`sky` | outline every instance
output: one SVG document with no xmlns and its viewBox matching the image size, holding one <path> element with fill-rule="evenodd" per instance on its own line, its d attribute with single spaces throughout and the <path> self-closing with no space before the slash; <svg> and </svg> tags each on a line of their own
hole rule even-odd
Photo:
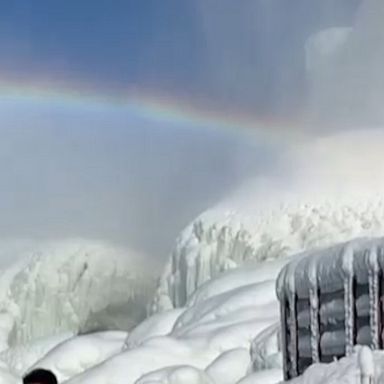
<svg viewBox="0 0 384 384">
<path fill-rule="evenodd" d="M 185 0 L 111 0 L 85 0 L 81 2 L 73 0 L 42 0 L 35 2 L 24 0 L 4 0 L 0 6 L 0 27 L 1 73 L 17 79 L 59 81 L 74 85 L 82 84 L 105 92 L 132 91 L 137 89 L 169 94 L 176 98 L 183 98 L 199 106 L 208 104 L 216 108 L 227 108 L 243 110 L 253 114 L 270 116 L 278 113 L 289 115 L 298 108 L 305 92 L 305 78 L 303 45 L 311 34 L 328 27 L 350 25 L 355 17 L 357 6 L 362 0 L 326 0 L 309 2 L 305 0 L 244 0 L 240 5 L 232 0 L 197 0 L 192 2 Z"/>
<path fill-rule="evenodd" d="M 241 2 L 230 0 L 92 0 L 42 0 L 33 2 L 25 0 L 3 0 L 0 5 L 0 172 L 0 238 L 90 237 L 124 244 L 162 261 L 170 250 L 179 231 L 197 215 L 250 179 L 274 172 L 286 172 L 284 141 L 288 135 L 293 140 L 296 133 L 295 123 L 309 106 L 314 115 L 329 118 L 344 110 L 343 120 L 364 99 L 378 111 L 381 105 L 370 101 L 378 100 L 384 89 L 379 80 L 384 56 L 382 50 L 375 54 L 382 31 L 380 16 L 383 6 L 378 0 L 245 0 Z M 306 46 L 308 39 L 326 28 L 352 28 L 346 50 L 319 63 L 308 73 Z M 373 111 L 366 107 L 360 117 L 364 120 Z"/>
<path fill-rule="evenodd" d="M 327 60 L 319 60 L 313 71 L 309 72 L 312 107 L 324 123 L 332 120 L 333 125 L 378 126 L 383 126 L 384 117 L 382 101 L 384 97 L 384 78 L 382 69 L 384 65 L 384 27 L 382 22 L 384 15 L 384 3 L 379 0 L 364 0 L 360 6 L 344 42 L 340 45 L 334 40 L 336 49 L 334 53 L 330 50 L 329 54 L 324 55 Z M 326 39 L 318 45 L 327 43 Z M 333 39 L 328 37 L 328 42 Z"/>
<path fill-rule="evenodd" d="M 43 240 L 79 237 L 112 242 L 163 261 L 171 249 L 180 230 L 203 210 L 208 208 L 244 180 L 251 177 L 275 161 L 270 155 L 267 140 L 261 144 L 245 135 L 208 123 L 166 117 L 149 113 L 145 109 L 110 103 L 69 99 L 63 101 L 62 95 L 31 98 L 25 95 L 16 97 L 0 96 L 0 114 L 2 118 L 0 148 L 0 212 L 0 238 L 4 240 Z"/>
</svg>

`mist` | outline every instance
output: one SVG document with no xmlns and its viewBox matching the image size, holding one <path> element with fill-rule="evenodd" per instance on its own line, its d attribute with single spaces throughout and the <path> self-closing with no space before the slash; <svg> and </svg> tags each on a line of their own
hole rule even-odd
<svg viewBox="0 0 384 384">
<path fill-rule="evenodd" d="M 292 116 L 298 123 L 287 126 L 287 134 L 280 137 L 286 151 L 274 175 L 267 172 L 246 183 L 219 203 L 218 207 L 243 207 L 246 213 L 250 208 L 265 207 L 268 203 L 275 206 L 290 200 L 313 203 L 317 200 L 323 200 L 362 199 L 383 193 L 384 187 L 382 180 L 384 157 L 382 149 L 384 118 L 383 110 L 384 90 L 384 44 L 384 2 L 376 0 L 369 0 L 360 2 L 294 2 L 247 2 L 239 12 L 227 2 L 228 12 L 215 13 L 216 24 L 206 16 L 206 28 L 211 37 L 223 43 L 221 48 L 211 41 L 218 49 L 217 54 L 229 59 L 226 66 L 219 66 L 220 83 L 230 86 L 231 81 L 235 83 L 234 89 L 240 100 L 253 101 L 259 106 L 258 98 L 265 100 L 266 104 L 261 113 L 268 111 L 274 116 Z M 209 14 L 207 9 L 216 7 L 213 1 L 200 6 Z M 253 24 L 247 19 L 254 20 L 255 15 L 261 19 L 260 23 Z M 223 49 L 227 40 L 232 44 L 228 50 Z M 233 66 L 239 70 L 235 73 L 230 71 Z M 243 92 L 244 87 L 249 93 Z"/>
<path fill-rule="evenodd" d="M 383 25 L 384 3 L 378 0 L 340 0 L 311 2 L 298 0 L 243 1 L 240 5 L 225 0 L 219 3 L 212 1 L 198 1 L 197 14 L 206 42 L 207 71 L 216 101 L 259 115 L 292 120 L 302 123 L 310 131 L 315 124 L 317 131 L 326 131 L 329 126 L 335 130 L 352 126 L 383 124 L 382 105 L 384 82 L 382 71 L 384 58 L 384 29 Z"/>
<path fill-rule="evenodd" d="M 307 99 L 313 92 L 310 76 L 307 72 L 306 43 L 310 37 L 325 29 L 337 27 L 350 27 L 354 24 L 361 0 L 331 0 L 315 1 L 295 0 L 291 1 L 281 0 L 249 0 L 238 3 L 228 0 L 219 1 L 197 1 L 197 19 L 205 40 L 205 49 L 203 56 L 207 57 L 206 69 L 212 91 L 217 102 L 227 104 L 232 108 L 246 111 L 251 114 L 293 119 L 301 117 L 307 108 Z"/>
<path fill-rule="evenodd" d="M 109 241 L 134 249 L 153 260 L 164 261 L 171 250 L 177 235 L 193 218 L 242 182 L 269 167 L 275 162 L 267 145 L 249 140 L 249 136 L 217 129 L 213 127 L 166 122 L 141 116 L 134 117 L 122 108 L 109 107 L 100 110 L 79 108 L 74 105 L 54 107 L 50 101 L 31 107 L 29 103 L 7 102 L 1 109 L 2 120 L 0 148 L 1 197 L 0 202 L 0 231 L 2 241 L 13 239 L 57 239 L 77 237 Z"/>
<path fill-rule="evenodd" d="M 330 31 L 327 41 L 318 41 L 318 49 L 324 53 L 322 61 L 318 62 L 310 72 L 310 86 L 311 94 L 310 109 L 320 121 L 325 124 L 360 127 L 366 125 L 373 126 L 383 124 L 384 120 L 383 108 L 384 84 L 384 78 L 382 69 L 384 64 L 384 27 L 382 22 L 384 15 L 384 3 L 376 0 L 367 0 L 362 2 L 357 12 L 354 22 L 349 29 L 344 29 L 344 38 L 340 39 L 340 30 Z M 328 50 L 324 45 L 328 43 Z"/>
<path fill-rule="evenodd" d="M 1 100 L 0 181 L 0 238 L 4 241 L 8 239 L 51 239 L 69 237 L 97 238 L 124 245 L 160 262 L 165 260 L 180 230 L 201 212 L 237 193 L 245 185 L 254 184 L 266 195 L 272 183 L 280 189 L 297 188 L 297 179 L 311 180 L 310 184 L 333 185 L 333 191 L 347 175 L 352 182 L 350 190 L 359 184 L 374 187 L 366 179 L 378 178 L 378 173 L 371 172 L 374 162 L 365 160 L 365 156 L 382 137 L 364 133 L 364 128 L 383 125 L 384 78 L 381 71 L 384 63 L 383 28 L 384 4 L 379 0 L 327 0 L 312 2 L 305 0 L 248 0 L 243 2 L 200 0 L 185 7 L 189 31 L 180 37 L 164 24 L 156 38 L 146 35 L 143 44 L 135 43 L 135 65 L 123 61 L 133 58 L 128 48 L 125 57 L 114 58 L 115 51 L 111 50 L 110 57 L 119 63 L 114 72 L 108 55 L 93 66 L 97 57 L 91 47 L 86 61 L 78 46 L 74 52 L 59 52 L 46 50 L 44 44 L 28 42 L 28 50 L 21 55 L 22 37 L 18 44 L 8 43 L 8 63 L 18 63 L 21 73 L 30 60 L 38 73 L 47 68 L 61 78 L 83 78 L 105 88 L 106 93 L 119 92 L 127 85 L 148 86 L 160 92 L 164 90 L 176 98 L 181 94 L 188 103 L 232 116 L 240 112 L 254 117 L 256 129 L 250 134 L 234 124 L 231 131 L 225 130 L 220 123 L 173 122 L 145 117 L 114 106 L 95 107 L 63 106 L 55 100 L 35 101 L 33 105 L 25 100 Z M 366 142 L 362 153 L 356 143 L 347 152 L 340 151 L 344 138 L 338 131 L 346 132 L 345 141 L 350 140 L 349 133 L 354 128 L 363 131 L 355 143 Z M 374 146 L 376 162 L 384 163 L 379 149 Z M 260 123 L 265 117 L 281 122 L 277 125 Z M 55 47 L 60 46 L 61 33 L 56 32 Z M 338 173 L 332 167 L 333 163 L 341 164 Z M 324 142 L 319 150 L 316 145 L 325 135 Z M 72 39 L 63 46 L 70 50 Z M 129 65 L 139 68 L 131 73 Z M 50 60 L 41 60 L 51 53 Z M 60 64 L 57 70 L 55 57 Z"/>
</svg>

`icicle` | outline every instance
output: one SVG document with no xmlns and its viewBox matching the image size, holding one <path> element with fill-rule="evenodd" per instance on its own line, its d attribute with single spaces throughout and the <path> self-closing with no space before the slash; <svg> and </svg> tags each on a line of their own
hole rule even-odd
<svg viewBox="0 0 384 384">
<path fill-rule="evenodd" d="M 285 381 L 290 379 L 289 374 L 289 366 L 288 361 L 289 357 L 287 341 L 287 322 L 286 303 L 286 299 L 280 301 L 280 310 L 281 332 L 281 347 L 283 358 L 283 367 L 284 377 Z"/>
<path fill-rule="evenodd" d="M 378 266 L 377 253 L 376 249 L 371 249 L 368 256 L 368 262 L 369 260 L 368 269 L 369 289 L 370 311 L 370 317 L 371 339 L 371 346 L 374 350 L 379 348 L 379 285 L 378 274 L 379 270 Z"/>
<path fill-rule="evenodd" d="M 346 347 L 346 354 L 347 356 L 351 355 L 353 351 L 354 341 L 354 329 L 355 325 L 354 310 L 354 280 L 353 267 L 354 253 L 352 247 L 347 247 L 344 252 L 343 257 L 342 264 L 344 275 L 344 294 L 345 316 L 345 325 Z"/>
<path fill-rule="evenodd" d="M 291 315 L 291 301 L 288 299 L 291 297 L 289 288 L 290 286 L 288 276 L 291 268 L 287 267 L 282 270 L 279 275 L 276 282 L 276 293 L 278 298 L 280 302 L 281 326 L 281 343 L 283 358 L 284 379 L 287 380 L 291 379 L 293 377 L 291 349 L 291 334 L 290 336 L 292 320 Z"/>
<path fill-rule="evenodd" d="M 384 309 L 383 297 L 384 293 L 384 272 L 383 274 L 384 266 L 383 258 L 384 254 L 384 249 L 382 245 L 380 245 L 377 251 L 377 257 L 379 266 L 378 277 L 378 288 L 377 286 L 378 292 L 378 345 L 381 350 L 384 346 L 383 339 L 383 331 Z"/>
<path fill-rule="evenodd" d="M 298 347 L 297 342 L 298 338 L 297 329 L 296 299 L 295 280 L 294 271 L 296 270 L 294 269 L 288 272 L 289 296 L 289 304 L 290 314 L 289 318 L 290 324 L 289 323 L 290 331 L 290 339 L 289 352 L 290 364 L 292 371 L 293 378 L 298 375 Z"/>
<path fill-rule="evenodd" d="M 319 299 L 318 295 L 317 272 L 317 265 L 316 258 L 313 258 L 310 263 L 308 274 L 310 285 L 310 316 L 311 338 L 311 342 L 312 362 L 320 362 L 319 349 Z"/>
</svg>

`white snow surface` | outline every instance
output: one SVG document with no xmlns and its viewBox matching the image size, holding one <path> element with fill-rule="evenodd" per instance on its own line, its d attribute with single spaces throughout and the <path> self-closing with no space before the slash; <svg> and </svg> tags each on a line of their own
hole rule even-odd
<svg viewBox="0 0 384 384">
<path fill-rule="evenodd" d="M 350 384 L 361 383 L 365 384 L 372 383 L 382 383 L 384 379 L 384 351 L 369 351 L 368 347 L 360 347 L 355 347 L 355 351 L 351 356 L 343 358 L 339 361 L 328 364 L 315 364 L 308 368 L 301 377 L 291 380 L 289 384 L 337 384 L 341 383 Z M 370 380 L 364 380 L 369 376 Z"/>
<path fill-rule="evenodd" d="M 381 198 L 352 206 L 299 206 L 296 211 L 278 210 L 267 219 L 251 221 L 246 215 L 240 220 L 213 221 L 197 219 L 201 226 L 192 226 L 180 237 L 187 248 L 177 247 L 162 279 L 154 302 L 160 304 L 159 293 L 162 289 L 168 306 L 156 306 L 157 313 L 143 321 L 130 332 L 107 330 L 113 328 L 124 328 L 112 321 L 117 308 L 128 308 L 133 305 L 143 305 L 143 295 L 148 298 L 147 285 L 131 264 L 117 268 L 115 263 L 122 262 L 118 253 L 114 258 L 110 247 L 94 246 L 69 242 L 51 244 L 42 251 L 2 273 L 6 278 L 0 282 L 8 291 L 2 293 L 4 321 L 2 339 L 8 342 L 0 356 L 0 382 L 19 383 L 22 375 L 34 367 L 53 369 L 61 383 L 76 384 L 202 384 L 231 384 L 276 383 L 282 380 L 281 354 L 279 348 L 279 308 L 275 293 L 276 278 L 279 272 L 297 250 L 333 243 L 363 233 L 380 231 L 383 212 Z M 330 370 L 319 364 L 309 371 L 324 378 L 321 384 L 342 378 L 347 384 L 361 372 L 353 356 L 332 365 Z M 100 311 L 104 314 L 97 326 L 106 330 L 73 337 Z M 314 378 L 308 374 L 295 381 L 313 384 Z M 282 221 L 279 231 L 275 231 L 279 216 Z M 164 287 L 164 277 L 169 282 L 178 282 Z M 54 297 L 60 297 L 60 307 Z M 380 359 L 383 355 L 375 354 L 375 359 Z M 95 329 L 92 322 L 89 330 Z M 110 306 L 111 300 L 117 306 Z M 216 230 L 221 225 L 223 231 Z"/>
<path fill-rule="evenodd" d="M 204 284 L 190 299 L 188 306 L 159 313 L 145 320 L 130 332 L 116 331 L 105 331 L 76 336 L 72 336 L 79 328 L 61 329 L 59 333 L 51 324 L 51 315 L 44 320 L 49 325 L 43 338 L 38 333 L 34 339 L 14 339 L 13 344 L 0 354 L 0 383 L 20 383 L 21 376 L 35 367 L 41 367 L 53 370 L 61 383 L 98 383 L 123 384 L 136 383 L 213 384 L 218 383 L 233 384 L 243 379 L 252 369 L 251 345 L 258 337 L 265 348 L 260 350 L 258 358 L 258 368 L 264 369 L 279 366 L 281 361 L 273 356 L 279 355 L 277 330 L 278 306 L 274 292 L 275 278 L 286 260 L 266 263 L 261 267 L 251 264 L 237 270 L 229 271 Z M 85 302 L 91 298 L 80 298 Z M 66 299 L 62 296 L 61 300 L 64 304 Z M 31 304 L 26 303 L 27 308 L 31 308 Z M 119 293 L 120 285 L 115 288 Z M 68 254 L 70 261 L 75 262 Z M 25 318 L 25 323 L 31 318 Z"/>
<path fill-rule="evenodd" d="M 272 361 L 275 355 L 279 355 L 278 344 L 278 304 L 274 293 L 275 278 L 285 261 L 266 263 L 262 268 L 252 265 L 248 265 L 241 269 L 227 272 L 207 283 L 198 290 L 188 306 L 155 315 L 145 321 L 129 334 L 120 352 L 79 374 L 75 375 L 67 382 L 72 384 L 81 383 L 107 383 L 116 384 L 143 383 L 213 384 L 217 383 L 234 384 L 243 379 L 252 368 L 251 346 L 257 336 L 262 336 L 265 345 L 270 344 L 259 357 L 259 368 L 263 369 L 261 361 L 265 360 L 265 367 L 269 368 L 267 360 Z M 60 359 L 51 356 L 64 348 L 70 349 L 79 340 L 77 338 L 65 342 L 38 362 L 36 366 L 50 368 L 56 372 L 60 378 L 67 378 L 69 369 L 63 370 L 62 365 L 51 363 Z M 76 360 L 81 360 L 82 348 L 75 348 L 77 356 Z M 280 359 L 275 359 L 274 369 L 280 365 Z M 74 357 L 62 358 L 71 361 Z M 282 377 L 282 370 L 280 370 L 279 381 Z"/>
<path fill-rule="evenodd" d="M 41 367 L 53 370 L 61 383 L 80 384 L 238 384 L 279 383 L 282 379 L 281 357 L 279 347 L 278 305 L 274 292 L 274 287 L 276 276 L 287 260 L 282 259 L 260 264 L 248 264 L 235 270 L 225 272 L 205 284 L 190 297 L 187 306 L 154 315 L 140 324 L 130 333 L 119 331 L 106 331 L 71 337 L 68 333 L 48 339 L 32 341 L 27 344 L 16 346 L 2 353 L 0 363 L 0 383 L 21 383 L 21 375 L 35 367 Z M 370 374 L 374 366 L 376 378 L 384 377 L 380 367 L 384 365 L 384 353 L 376 352 L 372 354 L 368 351 L 356 349 L 356 353 L 336 363 L 314 365 L 300 378 L 293 380 L 294 384 L 336 383 L 336 380 L 352 384 L 363 373 Z"/>
<path fill-rule="evenodd" d="M 282 379 L 281 355 L 279 349 L 279 310 L 275 292 L 275 281 L 278 273 L 290 258 L 281 258 L 276 260 L 245 264 L 235 269 L 224 272 L 204 284 L 189 297 L 184 307 L 162 312 L 148 318 L 130 332 L 116 331 L 106 331 L 71 337 L 70 332 L 48 338 L 26 342 L 13 346 L 0 355 L 0 383 L 19 383 L 23 374 L 36 367 L 51 369 L 57 376 L 60 383 L 79 384 L 236 384 L 279 383 Z M 375 361 L 372 366 L 369 350 L 358 353 L 331 365 L 314 365 L 303 377 L 293 380 L 295 384 L 333 383 L 337 380 L 351 384 L 361 373 L 360 366 L 364 366 L 364 373 L 370 373 L 374 365 L 376 378 L 383 374 L 375 364 L 380 364 L 384 355 L 376 352 L 372 355 Z"/>
<path fill-rule="evenodd" d="M 121 351 L 127 336 L 127 332 L 117 331 L 106 331 L 85 335 L 77 336 L 57 345 L 39 360 L 32 365 L 28 370 L 35 368 L 43 367 L 51 370 L 55 372 L 60 382 L 64 381 L 93 367 Z"/>
</svg>

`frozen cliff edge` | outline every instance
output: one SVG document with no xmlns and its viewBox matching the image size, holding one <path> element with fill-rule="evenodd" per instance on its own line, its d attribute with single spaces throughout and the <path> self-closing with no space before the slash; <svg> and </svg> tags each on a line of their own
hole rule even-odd
<svg viewBox="0 0 384 384">
<path fill-rule="evenodd" d="M 128 330 L 145 318 L 147 301 L 153 293 L 153 280 L 145 274 L 140 264 L 140 258 L 135 254 L 101 242 L 80 240 L 63 241 L 44 243 L 26 248 L 18 257 L 19 261 L 12 267 L 2 271 L 0 278 L 1 285 L 0 302 L 0 332 L 1 350 L 56 335 L 86 333 L 97 330 L 118 329 Z"/>
<path fill-rule="evenodd" d="M 154 313 L 173 308 L 184 306 L 197 288 L 224 271 L 236 268 L 246 263 L 260 263 L 264 261 L 284 258 L 304 251 L 323 247 L 350 240 L 357 237 L 380 237 L 384 232 L 384 198 L 380 195 L 362 195 L 350 199 L 339 197 L 335 199 L 320 199 L 316 201 L 295 203 L 294 199 L 276 207 L 253 210 L 240 209 L 234 210 L 229 207 L 224 207 L 204 213 L 182 232 L 161 278 L 152 307 Z"/>
</svg>

